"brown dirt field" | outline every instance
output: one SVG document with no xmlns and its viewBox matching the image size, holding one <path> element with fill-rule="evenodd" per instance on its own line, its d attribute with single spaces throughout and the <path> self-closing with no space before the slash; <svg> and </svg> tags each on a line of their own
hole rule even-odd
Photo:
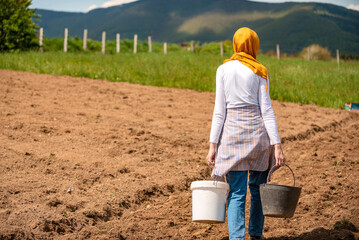
<svg viewBox="0 0 359 240">
<path fill-rule="evenodd" d="M 0 239 L 228 239 L 227 224 L 210 225 L 191 222 L 191 191 L 189 187 L 192 181 L 208 179 L 211 168 L 206 165 L 205 158 L 209 146 L 208 141 L 214 102 L 214 93 L 136 85 L 78 78 L 0 70 L 0 174 Z M 357 239 L 359 224 L 359 113 L 330 109 L 315 106 L 273 101 L 275 111 L 287 161 L 296 174 L 297 185 L 303 188 L 295 216 L 290 219 L 267 218 L 264 235 L 270 239 Z M 274 174 L 273 179 L 283 184 L 293 184 L 290 174 L 283 168 Z"/>
</svg>

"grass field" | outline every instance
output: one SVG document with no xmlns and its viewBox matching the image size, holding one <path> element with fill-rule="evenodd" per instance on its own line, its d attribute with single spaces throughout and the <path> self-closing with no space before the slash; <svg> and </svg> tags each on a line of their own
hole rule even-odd
<svg viewBox="0 0 359 240">
<path fill-rule="evenodd" d="M 165 55 L 161 53 L 142 53 L 134 54 L 130 53 L 112 54 L 103 55 L 99 53 L 76 53 L 48 52 L 6 53 L 0 54 L 0 68 L 33 72 L 80 77 L 86 77 L 96 79 L 105 79 L 111 81 L 120 81 L 148 85 L 192 89 L 202 91 L 215 91 L 215 76 L 216 68 L 225 60 L 218 55 L 207 53 L 194 53 L 178 51 Z M 308 61 L 300 59 L 288 58 L 279 61 L 275 58 L 261 55 L 257 58 L 268 68 L 271 77 L 270 92 L 272 99 L 307 104 L 315 104 L 321 106 L 333 108 L 343 108 L 345 102 L 359 102 L 359 65 L 357 61 L 347 62 L 342 61 L 339 67 L 335 61 Z"/>
</svg>

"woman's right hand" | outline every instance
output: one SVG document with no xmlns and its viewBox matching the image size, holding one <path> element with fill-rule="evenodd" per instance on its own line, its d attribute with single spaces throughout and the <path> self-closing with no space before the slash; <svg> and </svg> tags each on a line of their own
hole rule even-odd
<svg viewBox="0 0 359 240">
<path fill-rule="evenodd" d="M 210 143 L 210 146 L 208 154 L 206 158 L 207 162 L 208 165 L 210 166 L 214 166 L 215 162 L 216 146 L 216 144 L 214 143 Z"/>
<path fill-rule="evenodd" d="M 274 150 L 275 152 L 276 166 L 284 166 L 285 164 L 286 159 L 285 158 L 280 142 L 279 144 L 275 144 L 274 148 L 275 148 Z"/>
</svg>

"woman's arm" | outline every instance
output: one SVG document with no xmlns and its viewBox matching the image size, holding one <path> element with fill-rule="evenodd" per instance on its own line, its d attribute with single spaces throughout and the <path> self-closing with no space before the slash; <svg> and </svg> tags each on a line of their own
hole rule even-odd
<svg viewBox="0 0 359 240">
<path fill-rule="evenodd" d="M 214 165 L 214 163 L 216 148 L 223 126 L 226 114 L 226 102 L 224 90 L 223 75 L 223 71 L 221 66 L 217 69 L 216 78 L 216 94 L 215 105 L 213 113 L 212 123 L 210 137 L 210 147 L 209 152 L 207 156 L 207 161 L 209 165 Z"/>
<path fill-rule="evenodd" d="M 210 137 L 210 142 L 213 143 L 218 143 L 219 139 L 223 126 L 226 114 L 226 102 L 224 90 L 223 75 L 222 69 L 221 66 L 217 69 L 216 80 L 216 92 L 215 105 L 213 113 L 212 123 Z"/>
<path fill-rule="evenodd" d="M 276 162 L 276 166 L 280 166 L 284 165 L 285 161 L 285 157 L 281 146 L 281 142 L 279 136 L 277 126 L 275 115 L 273 110 L 269 93 L 269 85 L 268 83 L 268 88 L 266 92 L 266 88 L 267 84 L 265 79 L 261 78 L 260 79 L 258 98 L 261 112 L 265 127 L 269 136 L 271 145 L 274 145 L 275 156 Z"/>
</svg>

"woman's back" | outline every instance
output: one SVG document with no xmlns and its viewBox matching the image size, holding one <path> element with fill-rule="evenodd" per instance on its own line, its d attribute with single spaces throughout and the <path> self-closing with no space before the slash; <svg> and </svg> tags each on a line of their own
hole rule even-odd
<svg viewBox="0 0 359 240">
<path fill-rule="evenodd" d="M 249 68 L 244 65 L 238 61 L 232 60 L 221 65 L 218 70 L 218 74 L 222 74 L 223 87 L 225 98 L 227 108 L 234 108 L 250 106 L 254 105 L 257 106 L 259 105 L 258 96 L 259 87 L 260 83 L 266 84 L 266 80 L 262 78 L 257 75 Z"/>
</svg>

